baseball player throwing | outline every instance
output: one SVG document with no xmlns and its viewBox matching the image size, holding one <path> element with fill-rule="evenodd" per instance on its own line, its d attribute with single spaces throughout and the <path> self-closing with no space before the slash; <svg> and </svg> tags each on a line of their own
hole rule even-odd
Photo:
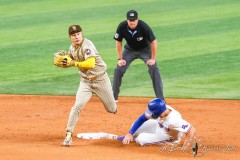
<svg viewBox="0 0 240 160">
<path fill-rule="evenodd" d="M 148 103 L 148 107 L 144 113 L 135 121 L 130 130 L 125 136 L 118 138 L 123 140 L 122 141 L 123 144 L 128 144 L 134 140 L 141 146 L 155 144 L 160 144 L 168 142 L 175 143 L 179 143 L 183 134 L 186 134 L 185 140 L 183 145 L 183 149 L 186 149 L 191 144 L 193 149 L 196 144 L 194 141 L 195 130 L 190 123 L 181 118 L 181 114 L 170 106 L 165 103 L 165 101 L 159 98 L 157 98 L 152 100 Z"/>
<path fill-rule="evenodd" d="M 71 25 L 68 30 L 70 39 L 71 39 L 72 43 L 68 52 L 62 51 L 54 54 L 54 64 L 59 67 L 66 68 L 71 66 L 75 66 L 79 69 L 79 73 L 81 78 L 79 87 L 76 96 L 76 100 L 71 110 L 68 121 L 66 131 L 66 137 L 63 143 L 64 146 L 70 146 L 72 142 L 72 134 L 75 127 L 78 121 L 79 115 L 82 109 L 92 96 L 93 92 L 97 94 L 103 103 L 106 110 L 111 113 L 117 113 L 117 106 L 113 94 L 111 83 L 108 75 L 106 71 L 106 65 L 98 53 L 94 45 L 91 41 L 86 38 L 84 38 L 82 32 L 82 28 L 78 25 Z"/>
</svg>

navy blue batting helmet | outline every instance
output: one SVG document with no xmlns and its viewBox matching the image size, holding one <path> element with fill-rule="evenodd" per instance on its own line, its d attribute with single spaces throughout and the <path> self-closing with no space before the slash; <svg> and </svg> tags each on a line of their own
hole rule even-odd
<svg viewBox="0 0 240 160">
<path fill-rule="evenodd" d="M 152 114 L 152 118 L 155 119 L 157 119 L 166 109 L 166 102 L 163 100 L 159 98 L 158 98 L 151 100 L 148 104 L 148 111 Z"/>
</svg>

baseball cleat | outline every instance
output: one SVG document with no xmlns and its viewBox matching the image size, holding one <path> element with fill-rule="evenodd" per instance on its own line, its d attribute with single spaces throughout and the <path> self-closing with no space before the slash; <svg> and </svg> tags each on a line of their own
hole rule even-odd
<svg viewBox="0 0 240 160">
<path fill-rule="evenodd" d="M 66 136 L 63 143 L 64 146 L 70 146 L 72 142 L 72 133 L 71 132 L 67 132 L 66 135 Z"/>
</svg>

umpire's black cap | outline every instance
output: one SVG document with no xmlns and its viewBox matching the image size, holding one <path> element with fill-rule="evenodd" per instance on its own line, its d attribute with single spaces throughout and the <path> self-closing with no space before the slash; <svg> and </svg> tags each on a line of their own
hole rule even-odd
<svg viewBox="0 0 240 160">
<path fill-rule="evenodd" d="M 83 31 L 82 30 L 82 28 L 78 25 L 72 25 L 70 26 L 68 31 L 69 35 L 79 32 Z"/>
<path fill-rule="evenodd" d="M 130 20 L 138 19 L 138 15 L 137 11 L 133 10 L 129 10 L 127 13 L 127 19 Z"/>
</svg>

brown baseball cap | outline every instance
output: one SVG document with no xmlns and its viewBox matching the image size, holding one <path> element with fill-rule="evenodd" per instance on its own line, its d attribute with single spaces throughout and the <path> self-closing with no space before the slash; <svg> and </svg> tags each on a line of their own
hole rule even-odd
<svg viewBox="0 0 240 160">
<path fill-rule="evenodd" d="M 82 28 L 78 25 L 72 25 L 70 26 L 68 31 L 69 35 L 79 32 L 83 31 L 82 30 Z"/>
<path fill-rule="evenodd" d="M 130 20 L 138 19 L 138 15 L 137 11 L 133 10 L 129 10 L 127 13 L 127 19 Z"/>
</svg>

